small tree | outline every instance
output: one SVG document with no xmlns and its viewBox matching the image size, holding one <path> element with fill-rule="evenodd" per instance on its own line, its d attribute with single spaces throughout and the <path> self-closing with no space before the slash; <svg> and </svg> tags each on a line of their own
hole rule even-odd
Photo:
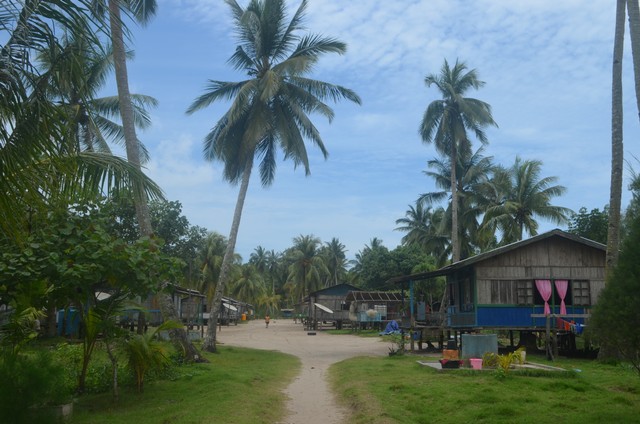
<svg viewBox="0 0 640 424">
<path fill-rule="evenodd" d="M 604 244 L 607 242 L 607 237 L 609 214 L 609 209 L 606 205 L 601 212 L 598 208 L 591 209 L 591 212 L 587 212 L 587 208 L 583 207 L 579 210 L 578 214 L 573 214 L 570 221 L 568 231 L 573 234 Z"/>
<path fill-rule="evenodd" d="M 624 241 L 619 257 L 618 264 L 609 275 L 607 283 L 600 295 L 590 323 L 590 329 L 595 337 L 600 343 L 617 352 L 622 359 L 630 361 L 640 376 L 640 372 L 640 321 L 640 263 L 637 259 L 640 254 L 640 216 L 636 216 L 633 221 L 629 232 Z"/>
<path fill-rule="evenodd" d="M 177 328 L 182 328 L 182 324 L 171 321 L 165 321 L 162 325 L 151 331 L 144 334 L 135 334 L 125 342 L 123 346 L 130 370 L 134 373 L 136 384 L 139 393 L 143 392 L 145 375 L 151 369 L 156 369 L 161 368 L 169 362 L 165 345 L 156 340 L 156 336 L 159 331 L 167 330 Z"/>
</svg>

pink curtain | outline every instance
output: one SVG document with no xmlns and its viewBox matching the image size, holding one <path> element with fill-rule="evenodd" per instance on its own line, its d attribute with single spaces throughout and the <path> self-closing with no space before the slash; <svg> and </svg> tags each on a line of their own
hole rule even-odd
<svg viewBox="0 0 640 424">
<path fill-rule="evenodd" d="M 555 286 L 561 300 L 560 309 L 560 314 L 564 316 L 567 312 L 566 311 L 565 299 L 568 287 L 568 280 L 555 280 Z"/>
<path fill-rule="evenodd" d="M 546 315 L 550 314 L 550 308 L 548 302 L 550 298 L 552 293 L 551 282 L 550 280 L 535 280 L 536 286 L 545 303 L 544 304 L 544 314 Z"/>
</svg>

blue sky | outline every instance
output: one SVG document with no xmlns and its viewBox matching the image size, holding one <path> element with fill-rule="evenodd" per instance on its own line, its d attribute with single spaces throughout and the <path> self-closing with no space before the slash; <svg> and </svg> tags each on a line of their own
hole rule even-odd
<svg viewBox="0 0 640 424">
<path fill-rule="evenodd" d="M 398 245 L 403 234 L 395 230 L 395 220 L 402 217 L 420 194 L 436 190 L 432 181 L 423 174 L 427 161 L 437 156 L 433 146 L 423 144 L 417 130 L 427 104 L 439 97 L 435 89 L 425 87 L 424 76 L 439 71 L 445 57 L 451 64 L 458 58 L 477 70 L 486 85 L 472 95 L 489 103 L 499 128 L 489 128 L 485 155 L 508 167 L 516 158 L 543 160 L 543 176 L 557 176 L 568 192 L 554 203 L 577 211 L 581 207 L 602 208 L 609 200 L 611 124 L 611 73 L 615 4 L 607 0 L 522 1 L 504 0 L 416 0 L 310 0 L 306 23 L 309 31 L 339 38 L 349 46 L 346 56 L 324 56 L 311 76 L 351 88 L 363 98 L 362 106 L 344 102 L 333 106 L 337 116 L 331 124 L 319 116 L 313 118 L 330 153 L 326 162 L 316 150 L 310 149 L 311 176 L 307 177 L 290 162 L 279 162 L 274 185 L 263 189 L 255 172 L 249 188 L 236 249 L 246 260 L 257 245 L 280 251 L 292 245 L 293 236 L 312 234 L 327 242 L 336 237 L 346 245 L 350 259 L 376 236 L 391 250 Z M 146 171 L 164 189 L 168 199 L 180 201 L 188 221 L 227 236 L 238 190 L 221 179 L 221 164 L 202 160 L 202 139 L 229 106 L 223 102 L 188 117 L 184 112 L 193 100 L 202 93 L 208 79 L 236 81 L 246 78 L 226 64 L 235 47 L 229 10 L 221 0 L 159 0 L 158 15 L 144 28 L 133 28 L 135 59 L 128 65 L 131 91 L 154 96 L 161 104 L 152 111 L 153 127 L 138 135 L 152 154 Z M 634 97 L 630 47 L 626 42 L 624 63 L 625 157 L 639 170 L 639 124 Z M 541 231 L 557 227 L 541 220 Z M 626 192 L 622 205 L 627 205 L 630 196 Z M 289 6 L 297 8 L 299 1 L 289 1 Z M 630 174 L 625 169 L 625 187 Z"/>
</svg>

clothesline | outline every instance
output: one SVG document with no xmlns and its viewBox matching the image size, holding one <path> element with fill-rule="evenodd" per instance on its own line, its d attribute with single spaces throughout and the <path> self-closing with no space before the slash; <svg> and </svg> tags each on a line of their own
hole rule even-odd
<svg viewBox="0 0 640 424">
<path fill-rule="evenodd" d="M 561 318 L 556 318 L 556 324 L 557 328 L 570 332 L 577 335 L 581 335 L 583 332 L 586 325 L 574 322 L 575 321 L 568 321 Z"/>
</svg>

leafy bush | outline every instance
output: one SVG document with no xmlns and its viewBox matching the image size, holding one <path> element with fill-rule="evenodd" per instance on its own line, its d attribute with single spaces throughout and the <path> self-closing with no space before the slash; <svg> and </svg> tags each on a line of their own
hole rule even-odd
<svg viewBox="0 0 640 424">
<path fill-rule="evenodd" d="M 46 410 L 36 409 L 40 406 L 65 404 L 72 399 L 73 386 L 68 385 L 64 375 L 64 369 L 56 365 L 53 361 L 50 352 L 42 350 L 29 354 L 22 354 L 15 356 L 4 355 L 0 357 L 0 417 L 12 417 L 13 422 L 19 423 L 24 422 L 53 422 L 54 418 L 46 416 Z"/>
<path fill-rule="evenodd" d="M 640 377 L 640 334 L 638 330 L 640 324 L 640 263 L 637 258 L 640 253 L 640 214 L 632 220 L 630 231 L 621 247 L 618 263 L 607 278 L 607 283 L 599 296 L 597 304 L 594 308 L 592 317 L 589 323 L 589 330 L 596 340 L 600 342 L 605 354 L 617 353 L 620 358 L 629 361 Z"/>
<path fill-rule="evenodd" d="M 82 344 L 77 344 L 62 343 L 57 346 L 55 353 L 55 362 L 64 369 L 66 370 L 65 377 L 66 384 L 72 387 L 77 387 L 82 361 Z M 111 364 L 104 355 L 99 354 L 93 358 L 88 367 L 85 384 L 85 393 L 105 393 L 110 391 L 112 387 L 111 372 Z M 127 371 L 126 365 L 123 364 L 118 367 L 119 384 L 125 386 L 133 384 L 133 380 Z"/>
</svg>

